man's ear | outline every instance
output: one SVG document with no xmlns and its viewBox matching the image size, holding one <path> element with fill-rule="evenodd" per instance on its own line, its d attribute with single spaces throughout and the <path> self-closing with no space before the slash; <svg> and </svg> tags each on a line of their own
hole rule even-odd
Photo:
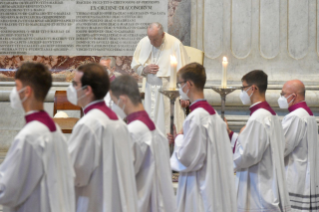
<svg viewBox="0 0 319 212">
<path fill-rule="evenodd" d="M 82 90 L 84 90 L 86 95 L 93 94 L 94 95 L 92 87 L 88 85 L 87 87 Z"/>
<path fill-rule="evenodd" d="M 34 92 L 31 86 L 27 85 L 25 88 L 25 90 L 21 93 L 24 93 L 24 97 L 29 97 L 33 94 L 31 93 L 35 93 Z"/>
</svg>

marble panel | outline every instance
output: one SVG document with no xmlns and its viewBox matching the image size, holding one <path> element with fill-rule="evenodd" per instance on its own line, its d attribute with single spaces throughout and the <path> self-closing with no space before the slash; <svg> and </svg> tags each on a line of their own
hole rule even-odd
<svg viewBox="0 0 319 212">
<path fill-rule="evenodd" d="M 0 55 L 0 81 L 13 81 L 16 68 L 20 66 L 22 62 L 29 61 L 39 62 L 43 63 L 49 67 L 52 73 L 53 81 L 58 82 L 68 82 L 72 80 L 74 74 L 73 71 L 80 65 L 90 62 L 99 62 L 101 57 L 95 56 L 67 56 L 63 55 L 57 56 L 50 56 L 32 55 L 28 56 L 24 55 Z M 186 45 L 190 45 L 190 20 L 191 0 L 168 0 L 168 24 L 169 28 L 168 32 L 181 40 Z M 133 57 L 124 55 L 122 56 L 113 56 L 116 60 L 116 67 L 115 74 L 119 75 L 122 74 L 129 74 L 138 80 L 142 79 L 131 69 L 130 65 Z M 146 28 L 145 30 L 145 36 L 146 34 Z M 109 54 L 104 56 L 110 56 Z"/>
<path fill-rule="evenodd" d="M 232 53 L 235 57 L 239 59 L 243 59 L 248 57 L 251 51 L 252 33 L 252 0 L 232 0 L 231 11 L 231 49 Z"/>
<path fill-rule="evenodd" d="M 20 55 L 10 56 L 0 56 L 0 81 L 12 81 L 14 78 L 15 70 L 24 62 L 28 61 L 39 62 L 45 64 L 52 71 L 53 81 L 58 82 L 68 82 L 72 80 L 74 75 L 74 70 L 81 65 L 92 62 L 99 62 L 101 57 L 93 56 L 39 56 L 28 56 Z M 116 68 L 115 72 L 118 74 L 129 74 L 138 80 L 141 78 L 132 70 L 130 66 L 133 57 L 121 56 L 117 56 L 113 58 L 115 58 L 116 64 Z"/>
<path fill-rule="evenodd" d="M 260 15 L 259 20 L 260 18 L 259 37 L 259 44 L 260 52 L 261 56 L 265 58 L 266 59 L 272 59 L 276 57 L 279 53 L 280 49 L 280 1 L 276 0 L 260 0 Z"/>
<path fill-rule="evenodd" d="M 288 26 L 287 24 L 288 32 L 288 52 L 291 57 L 298 60 L 303 58 L 307 55 L 308 51 L 309 37 L 309 1 L 307 0 L 299 1 L 301 0 L 288 0 Z"/>
<path fill-rule="evenodd" d="M 204 1 L 204 19 L 203 23 L 204 27 L 204 36 L 203 40 L 204 44 L 204 48 L 205 56 L 209 58 L 214 59 L 218 57 L 222 54 L 223 50 L 223 34 L 224 36 L 223 29 L 224 24 L 223 19 L 223 11 L 224 1 L 217 0 L 213 0 L 207 1 L 208 0 Z"/>
</svg>

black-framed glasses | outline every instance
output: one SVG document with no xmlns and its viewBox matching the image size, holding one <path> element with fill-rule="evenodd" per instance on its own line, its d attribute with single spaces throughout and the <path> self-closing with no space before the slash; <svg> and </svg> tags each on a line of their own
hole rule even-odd
<svg viewBox="0 0 319 212">
<path fill-rule="evenodd" d="M 182 87 L 182 83 L 186 83 L 188 81 L 184 81 L 182 82 L 178 82 L 176 83 L 177 87 L 177 88 L 181 88 Z"/>
</svg>

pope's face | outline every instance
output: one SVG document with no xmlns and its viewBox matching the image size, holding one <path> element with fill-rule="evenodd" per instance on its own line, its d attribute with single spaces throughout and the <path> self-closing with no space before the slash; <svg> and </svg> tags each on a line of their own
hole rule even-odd
<svg viewBox="0 0 319 212">
<path fill-rule="evenodd" d="M 164 34 L 164 33 L 160 35 L 158 34 L 158 30 L 151 30 L 153 31 L 148 31 L 148 36 L 152 45 L 157 48 L 160 47 L 163 42 Z"/>
</svg>

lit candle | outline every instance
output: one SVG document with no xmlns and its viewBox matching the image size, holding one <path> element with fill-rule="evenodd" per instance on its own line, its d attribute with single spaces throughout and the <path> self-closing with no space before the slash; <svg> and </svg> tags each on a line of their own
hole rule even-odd
<svg viewBox="0 0 319 212">
<path fill-rule="evenodd" d="M 221 84 L 222 88 L 228 87 L 227 86 L 227 70 L 228 62 L 226 57 L 223 57 L 223 61 L 222 63 L 223 67 L 222 80 Z"/>
<path fill-rule="evenodd" d="M 170 90 L 174 90 L 176 89 L 176 85 L 177 69 L 177 60 L 175 56 L 171 55 L 170 58 L 171 65 L 170 72 L 170 77 L 169 88 Z"/>
</svg>

